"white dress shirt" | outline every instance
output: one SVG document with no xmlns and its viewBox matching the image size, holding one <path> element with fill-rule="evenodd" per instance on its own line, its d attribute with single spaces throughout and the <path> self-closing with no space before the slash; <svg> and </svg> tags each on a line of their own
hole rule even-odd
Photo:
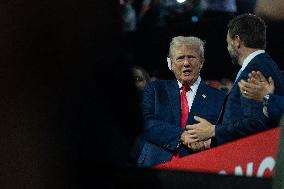
<svg viewBox="0 0 284 189">
<path fill-rule="evenodd" d="M 201 81 L 201 78 L 200 75 L 193 85 L 190 86 L 190 90 L 186 93 L 188 103 L 189 111 L 190 113 L 191 107 L 192 106 L 196 93 L 198 88 Z M 182 85 L 178 80 L 178 84 L 180 89 L 180 94 L 182 91 L 181 89 Z"/>
<path fill-rule="evenodd" d="M 248 55 L 244 60 L 241 68 L 238 73 L 236 78 L 235 80 L 236 82 L 238 78 L 241 73 L 247 66 L 252 59 L 256 56 L 262 53 L 266 53 L 265 52 L 264 50 L 258 50 Z"/>
</svg>

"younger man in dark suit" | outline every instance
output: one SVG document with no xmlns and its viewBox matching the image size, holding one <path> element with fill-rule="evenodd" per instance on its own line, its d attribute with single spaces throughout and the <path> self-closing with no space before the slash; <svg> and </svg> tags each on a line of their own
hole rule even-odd
<svg viewBox="0 0 284 189">
<path fill-rule="evenodd" d="M 143 106 L 144 122 L 144 131 L 142 137 L 144 142 L 140 144 L 139 156 L 138 161 L 138 166 L 145 167 L 156 165 L 168 161 L 191 154 L 195 151 L 206 149 L 210 147 L 211 140 L 199 141 L 190 139 L 188 134 L 185 129 L 186 124 L 195 124 L 193 116 L 198 115 L 204 117 L 212 122 L 216 122 L 225 96 L 223 92 L 208 86 L 201 80 L 200 73 L 204 63 L 204 42 L 200 39 L 196 37 L 187 37 L 179 36 L 172 39 L 169 50 L 169 65 L 170 69 L 174 74 L 176 78 L 175 80 L 156 81 L 146 84 L 144 91 Z M 182 92 L 181 88 L 187 88 L 190 87 L 188 91 Z"/>
<path fill-rule="evenodd" d="M 216 125 L 212 124 L 205 119 L 198 117 L 194 118 L 200 123 L 186 127 L 192 139 L 205 140 L 209 138 L 215 137 L 217 145 L 218 145 L 263 131 L 276 126 L 270 123 L 268 119 L 262 112 L 262 104 L 256 101 L 250 100 L 243 97 L 237 84 L 242 79 L 247 80 L 249 73 L 254 70 L 258 70 L 262 72 L 265 77 L 271 76 L 275 83 L 275 94 L 284 96 L 284 84 L 282 75 L 277 65 L 265 51 L 266 45 L 266 24 L 261 18 L 251 14 L 242 14 L 232 19 L 228 24 L 227 43 L 228 44 L 227 48 L 233 63 L 242 66 L 238 74 L 233 87 L 226 97 L 220 117 Z"/>
</svg>

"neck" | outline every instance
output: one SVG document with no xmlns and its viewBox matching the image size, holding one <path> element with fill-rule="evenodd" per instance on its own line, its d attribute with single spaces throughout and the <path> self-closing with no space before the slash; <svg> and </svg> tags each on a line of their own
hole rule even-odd
<svg viewBox="0 0 284 189">
<path fill-rule="evenodd" d="M 242 66 L 245 59 L 252 53 L 258 50 L 262 50 L 261 49 L 251 48 L 243 47 L 243 48 L 240 52 L 239 60 L 238 62 L 240 66 Z"/>
</svg>

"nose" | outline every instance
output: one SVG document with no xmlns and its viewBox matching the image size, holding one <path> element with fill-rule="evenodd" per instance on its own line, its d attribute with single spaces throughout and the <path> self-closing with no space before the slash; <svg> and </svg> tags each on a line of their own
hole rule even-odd
<svg viewBox="0 0 284 189">
<path fill-rule="evenodd" d="M 190 58 L 189 57 L 185 57 L 183 62 L 184 64 L 184 66 L 189 66 L 190 64 Z"/>
</svg>

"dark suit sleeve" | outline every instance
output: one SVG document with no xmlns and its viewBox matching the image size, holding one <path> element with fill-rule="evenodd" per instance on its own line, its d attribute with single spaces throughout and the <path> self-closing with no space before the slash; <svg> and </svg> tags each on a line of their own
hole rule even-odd
<svg viewBox="0 0 284 189">
<path fill-rule="evenodd" d="M 179 128 L 179 126 L 171 122 L 169 117 L 173 116 L 169 106 L 162 107 L 161 102 L 166 103 L 166 99 L 158 99 L 157 92 L 152 82 L 151 84 L 146 84 L 144 91 L 143 104 L 144 123 L 144 127 L 143 138 L 148 141 L 154 144 L 171 151 L 175 151 L 179 143 L 180 137 L 184 129 Z"/>
<path fill-rule="evenodd" d="M 216 124 L 215 137 L 218 145 L 254 134 L 268 129 L 274 127 L 265 116 L 263 113 L 263 107 L 262 103 L 253 100 L 249 100 L 243 97 L 240 92 L 239 86 L 236 83 L 231 92 L 225 105 L 228 113 L 227 115 L 225 111 L 224 117 L 221 123 Z M 254 70 L 258 70 L 262 72 L 265 77 L 271 76 L 275 82 L 276 87 L 276 91 L 282 91 L 278 89 L 280 89 L 282 84 L 279 78 L 280 72 L 275 69 L 275 63 L 266 63 L 271 60 L 267 58 L 263 61 L 256 64 L 249 65 L 243 72 L 237 82 L 241 79 L 247 80 L 249 73 Z"/>
<path fill-rule="evenodd" d="M 220 145 L 230 141 L 238 139 L 261 131 L 268 129 L 267 123 L 267 119 L 263 113 L 262 110 L 262 104 L 256 101 L 246 99 L 240 95 L 240 107 L 236 108 L 235 112 L 236 111 L 240 112 L 235 114 L 242 114 L 241 118 L 235 118 L 233 115 L 230 120 L 226 119 L 226 122 L 222 122 L 216 125 L 215 137 L 216 139 L 217 144 Z M 239 117 L 239 115 L 236 115 L 236 117 Z"/>
<path fill-rule="evenodd" d="M 269 99 L 267 110 L 268 110 L 268 116 L 273 119 L 278 120 L 280 119 L 284 111 L 284 96 L 275 95 L 271 95 Z"/>
</svg>

